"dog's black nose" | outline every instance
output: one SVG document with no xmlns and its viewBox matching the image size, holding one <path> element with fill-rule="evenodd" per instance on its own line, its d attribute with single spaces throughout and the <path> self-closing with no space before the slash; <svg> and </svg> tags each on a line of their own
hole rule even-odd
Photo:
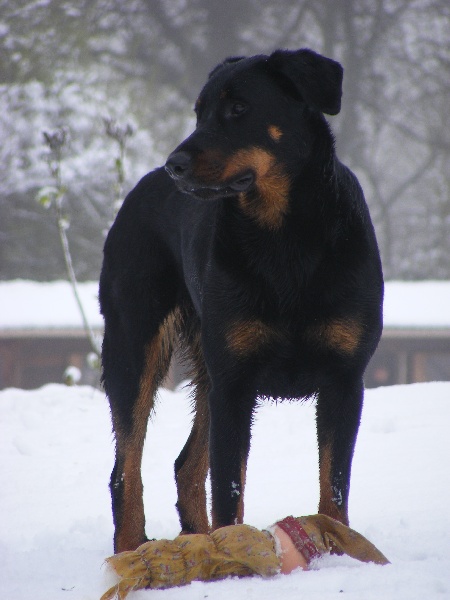
<svg viewBox="0 0 450 600">
<path fill-rule="evenodd" d="M 190 173 L 191 169 L 191 159 L 190 155 L 186 152 L 182 151 L 178 151 L 171 154 L 168 159 L 165 166 L 166 170 L 172 178 L 177 179 L 182 179 Z"/>
</svg>

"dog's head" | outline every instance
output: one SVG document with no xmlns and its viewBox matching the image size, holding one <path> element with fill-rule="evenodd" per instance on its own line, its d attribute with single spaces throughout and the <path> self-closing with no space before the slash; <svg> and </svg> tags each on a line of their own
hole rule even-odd
<svg viewBox="0 0 450 600">
<path fill-rule="evenodd" d="M 248 58 L 230 58 L 213 70 L 196 103 L 197 125 L 195 131 L 169 156 L 165 168 L 181 190 L 201 198 L 211 199 L 262 192 L 269 187 L 286 192 L 293 172 L 299 169 L 311 153 L 316 132 L 313 125 L 318 119 L 324 121 L 322 113 L 337 114 L 340 109 L 343 70 L 338 63 L 306 49 L 295 51 L 278 50 L 269 56 L 261 55 Z"/>
</svg>

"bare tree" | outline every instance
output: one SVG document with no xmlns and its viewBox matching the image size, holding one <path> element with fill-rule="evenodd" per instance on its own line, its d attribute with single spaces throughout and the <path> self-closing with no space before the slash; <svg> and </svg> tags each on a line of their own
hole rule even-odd
<svg viewBox="0 0 450 600">
<path fill-rule="evenodd" d="M 340 59 L 345 66 L 343 111 L 336 125 L 339 152 L 362 177 L 374 216 L 382 248 L 384 268 L 387 276 L 425 277 L 423 265 L 415 274 L 408 256 L 403 255 L 404 244 L 397 238 L 414 237 L 418 246 L 430 238 L 430 224 L 427 220 L 417 221 L 414 210 L 404 211 L 401 207 L 421 204 L 424 200 L 420 186 L 428 174 L 438 172 L 443 153 L 449 157 L 450 141 L 449 130 L 440 126 L 448 110 L 448 96 L 450 89 L 450 6 L 441 0 L 397 0 L 393 2 L 386 0 L 337 0 L 333 3 L 315 2 L 308 5 L 308 11 L 321 33 L 319 46 L 324 53 Z M 425 199 L 430 211 L 437 205 L 443 206 L 443 190 Z M 431 251 L 427 276 L 433 273 L 435 265 Z M 443 215 L 440 229 L 448 232 L 448 223 Z M 446 269 L 450 275 L 450 261 Z"/>
<path fill-rule="evenodd" d="M 37 2 L 0 0 L 3 23 L 0 32 L 0 135 L 9 142 L 1 147 L 0 200 L 0 250 L 3 254 L 3 276 L 23 276 L 50 265 L 49 277 L 59 271 L 51 246 L 46 256 L 46 244 L 28 242 L 34 233 L 48 240 L 48 226 L 31 206 L 36 190 L 44 184 L 38 149 L 41 131 L 68 125 L 72 131 L 72 161 L 66 165 L 74 194 L 67 199 L 77 214 L 68 233 L 74 249 L 75 267 L 81 277 L 94 277 L 98 273 L 104 229 L 109 219 L 111 177 L 102 137 L 103 117 L 110 116 L 124 122 L 131 121 L 137 132 L 129 149 L 129 177 L 122 185 L 124 194 L 138 177 L 158 164 L 186 133 L 195 96 L 213 66 L 227 56 L 270 52 L 277 47 L 309 47 L 341 61 L 345 69 L 343 109 L 332 121 L 339 155 L 355 170 L 362 181 L 375 219 L 387 277 L 450 277 L 449 226 L 448 218 L 450 139 L 448 127 L 450 80 L 450 5 L 447 0 L 242 0 L 145 1 L 85 0 L 78 2 Z M 27 261 L 17 256 L 22 249 L 29 254 Z M 24 231 L 21 240 L 14 231 Z"/>
</svg>

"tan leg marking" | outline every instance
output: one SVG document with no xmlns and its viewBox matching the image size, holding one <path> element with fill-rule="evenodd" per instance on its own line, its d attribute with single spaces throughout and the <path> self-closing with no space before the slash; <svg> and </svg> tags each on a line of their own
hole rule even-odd
<svg viewBox="0 0 450 600">
<path fill-rule="evenodd" d="M 141 475 L 141 466 L 143 449 L 149 416 L 154 404 L 154 396 L 169 367 L 175 334 L 178 313 L 174 313 L 167 318 L 160 328 L 157 334 L 146 348 L 144 369 L 141 377 L 138 397 L 133 410 L 133 425 L 131 433 L 126 437 L 119 427 L 115 429 L 118 443 L 118 474 L 123 484 L 120 508 L 121 525 L 116 533 L 116 552 L 134 549 L 145 540 L 145 521 L 143 499 L 143 487 Z"/>
<path fill-rule="evenodd" d="M 146 346 L 145 366 L 141 377 L 139 395 L 136 403 L 134 407 L 133 418 L 136 435 L 141 433 L 141 428 L 143 428 L 144 437 L 137 440 L 138 443 L 143 443 L 147 426 L 147 422 L 154 404 L 153 399 L 158 387 L 162 382 L 169 368 L 173 349 L 176 343 L 178 326 L 180 318 L 178 309 L 168 316 L 160 327 L 156 337 Z"/>
<path fill-rule="evenodd" d="M 247 464 L 247 460 L 243 460 L 241 466 L 241 481 L 240 494 L 237 512 L 237 523 L 241 525 L 244 521 L 244 502 L 245 490 L 246 480 Z"/>
<path fill-rule="evenodd" d="M 209 532 L 209 525 L 206 508 L 206 497 L 205 482 L 209 467 L 209 409 L 206 402 L 197 393 L 196 402 L 196 412 L 192 430 L 187 443 L 189 447 L 189 454 L 176 476 L 178 496 L 177 506 L 181 520 L 189 525 L 189 532 L 204 533 Z"/>
<path fill-rule="evenodd" d="M 240 490 L 234 490 L 234 494 L 239 491 L 239 494 L 237 508 L 235 522 L 234 524 L 242 524 L 244 521 L 244 501 L 246 480 L 247 464 L 247 460 L 243 459 L 241 462 L 241 481 L 239 489 Z M 217 521 L 214 513 L 214 509 L 213 507 L 212 522 L 212 530 L 215 530 L 223 526 L 223 524 Z"/>
<path fill-rule="evenodd" d="M 121 510 L 123 526 L 116 532 L 115 545 L 115 552 L 119 552 L 136 549 L 139 545 L 145 541 L 145 521 L 143 501 L 143 488 L 140 470 L 142 458 L 142 451 L 136 450 L 135 451 L 127 449 L 125 458 L 121 465 L 122 497 Z"/>
<path fill-rule="evenodd" d="M 198 333 L 192 342 L 190 347 L 185 349 L 192 366 L 191 376 L 195 392 L 194 400 L 195 408 L 195 417 L 190 435 L 182 452 L 187 450 L 188 454 L 183 465 L 176 474 L 176 478 L 178 497 L 177 506 L 182 524 L 197 533 L 206 533 L 210 530 L 206 505 L 206 494 L 205 483 L 209 468 L 209 410 L 208 399 L 210 388 L 210 382 L 206 371 L 201 344 L 200 333 Z"/>
<path fill-rule="evenodd" d="M 334 495 L 332 483 L 332 444 L 330 443 L 321 449 L 319 458 L 320 480 L 320 498 L 318 512 L 343 522 L 343 516 L 334 500 Z"/>
</svg>

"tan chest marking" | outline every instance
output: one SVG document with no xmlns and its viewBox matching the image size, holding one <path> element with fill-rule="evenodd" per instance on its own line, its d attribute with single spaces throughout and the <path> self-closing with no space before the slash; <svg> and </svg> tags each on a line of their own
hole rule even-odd
<svg viewBox="0 0 450 600">
<path fill-rule="evenodd" d="M 246 357 L 257 353 L 279 337 L 279 331 L 257 319 L 250 319 L 236 322 L 229 329 L 226 334 L 226 343 L 228 348 L 235 354 L 241 357 Z"/>
<path fill-rule="evenodd" d="M 363 326 L 359 321 L 347 319 L 336 319 L 309 329 L 309 336 L 317 339 L 318 342 L 333 350 L 339 351 L 348 354 L 353 354 L 358 348 L 363 332 Z"/>
</svg>

